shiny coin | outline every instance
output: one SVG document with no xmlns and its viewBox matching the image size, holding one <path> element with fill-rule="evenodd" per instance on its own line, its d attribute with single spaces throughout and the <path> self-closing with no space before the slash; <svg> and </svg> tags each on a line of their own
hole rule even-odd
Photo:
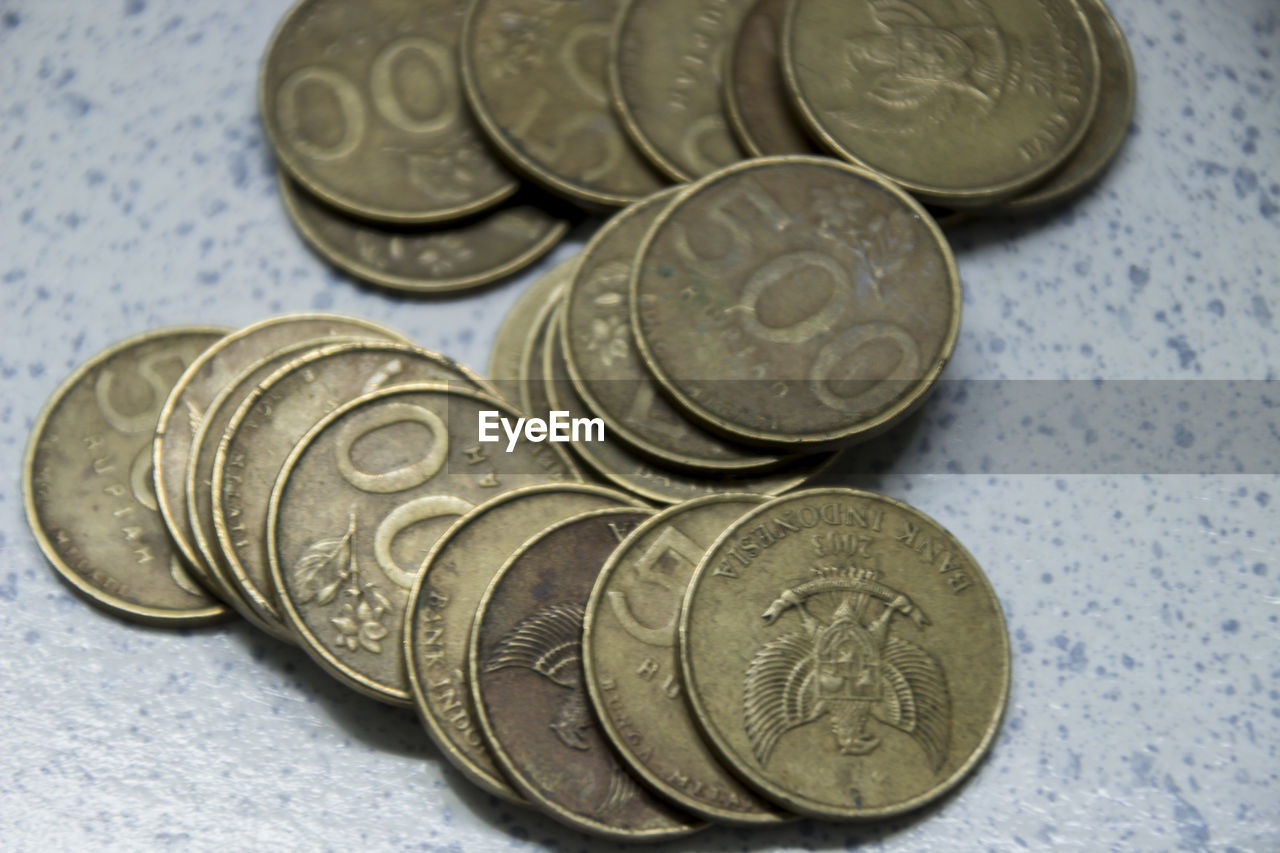
<svg viewBox="0 0 1280 853">
<path fill-rule="evenodd" d="M 583 484 L 557 484 L 527 487 L 496 497 L 469 512 L 450 527 L 427 555 L 410 599 L 405 640 L 409 679 L 418 713 L 439 748 L 463 774 L 489 792 L 509 799 L 521 799 L 498 770 L 478 728 L 466 673 L 469 633 L 481 595 L 503 564 L 524 542 L 566 518 L 596 509 L 636 504 L 634 499 L 613 490 Z"/>
<path fill-rule="evenodd" d="M 391 222 L 420 223 L 451 220 L 491 207 L 516 192 L 518 181 L 490 154 L 466 105 L 457 71 L 458 38 L 466 3 L 459 0 L 301 0 L 282 21 L 268 49 L 261 74 L 259 99 L 264 128 L 281 163 L 310 193 L 354 215 Z"/>
<path fill-rule="evenodd" d="M 312 338 L 353 336 L 398 339 L 398 335 L 370 322 L 336 315 L 303 314 L 282 316 L 259 322 L 227 336 L 212 346 L 191 363 L 172 389 L 161 410 L 156 428 L 153 455 L 155 486 L 158 505 L 173 538 L 202 581 L 216 590 L 216 582 L 195 546 L 186 503 L 185 476 L 194 438 L 207 408 L 226 384 L 255 362 L 285 346 Z"/>
<path fill-rule="evenodd" d="M 628 286 L 638 248 L 650 228 L 678 192 L 678 188 L 665 191 L 616 214 L 588 243 L 566 295 L 560 341 L 575 388 L 615 438 L 667 465 L 701 471 L 745 471 L 778 467 L 783 458 L 734 444 L 693 424 L 663 397 L 658 385 L 644 365 L 634 343 L 629 312 Z"/>
<path fill-rule="evenodd" d="M 747 161 L 696 183 L 662 214 L 641 250 L 631 281 L 631 320 L 644 361 L 680 407 L 706 426 L 742 441 L 782 448 L 818 447 L 867 438 L 905 416 L 929 392 L 953 350 L 960 320 L 961 289 L 952 252 L 933 219 L 910 197 L 878 176 L 827 158 L 783 157 Z"/>
<path fill-rule="evenodd" d="M 568 232 L 569 222 L 532 203 L 511 203 L 466 222 L 428 227 L 398 227 L 350 218 L 306 193 L 294 182 L 281 174 L 279 184 L 288 214 L 308 244 L 333 265 L 367 282 L 411 293 L 431 294 L 451 292 L 481 286 L 506 277 L 530 265 L 556 245 Z"/>
<path fill-rule="evenodd" d="M 1009 693 L 1010 651 L 1002 610 L 983 572 L 958 541 L 934 521 L 901 501 L 842 488 L 797 493 L 767 503 L 737 520 L 704 556 L 685 599 L 680 620 L 680 653 L 685 689 L 697 720 L 719 755 L 756 789 L 784 807 L 803 814 L 834 819 L 880 819 L 920 807 L 954 787 L 979 762 L 997 732 Z"/>
<path fill-rule="evenodd" d="M 1036 184 L 1067 158 L 1084 136 L 1096 106 L 1100 78 L 1097 48 L 1084 18 L 1073 0 L 1044 0 L 1035 4 L 1018 0 L 873 0 L 851 4 L 842 0 L 795 0 L 783 39 L 783 65 L 789 87 L 804 119 L 822 143 L 853 162 L 881 172 L 929 202 L 952 206 L 987 204 Z"/>
<path fill-rule="evenodd" d="M 508 401 L 520 403 L 521 365 L 525 346 L 543 308 L 568 281 L 577 265 L 578 260 L 576 256 L 560 263 L 539 277 L 523 291 L 507 312 L 495 337 L 489 359 L 488 370 L 490 381 Z"/>
<path fill-rule="evenodd" d="M 476 441 L 480 411 L 495 411 L 508 418 L 519 417 L 512 408 L 480 393 L 438 385 L 407 385 L 374 392 L 342 406 L 315 426 L 296 446 L 282 468 L 271 495 L 267 526 L 267 550 L 273 581 L 285 619 L 305 650 L 332 675 L 352 688 L 391 704 L 411 705 L 404 658 L 404 617 L 410 593 L 426 553 L 451 522 L 492 497 L 523 486 L 579 479 L 570 461 L 557 446 L 518 440 L 512 451 Z"/>
<path fill-rule="evenodd" d="M 631 144 L 610 108 L 607 87 L 606 60 L 612 23 L 622 0 L 587 0 L 570 3 L 541 0 L 476 0 L 471 7 L 463 33 L 462 68 L 467 96 L 486 133 L 506 157 L 533 180 L 575 202 L 590 206 L 621 206 L 648 195 L 666 183 Z"/>
<path fill-rule="evenodd" d="M 52 566 L 74 589 L 96 605 L 121 616 L 157 624 L 176 626 L 200 624 L 224 617 L 229 611 L 191 579 L 158 511 L 151 473 L 151 446 L 157 418 L 170 389 L 186 367 L 229 330 L 204 326 L 164 328 L 131 337 L 96 356 L 61 383 L 35 422 L 23 462 L 23 494 L 28 519 L 36 539 Z"/>
<path fill-rule="evenodd" d="M 752 156 L 819 153 L 797 115 L 782 73 L 780 54 L 780 40 L 789 0 L 758 0 L 747 13 L 728 53 L 724 87 L 726 109 L 733 131 L 745 150 Z"/>
<path fill-rule="evenodd" d="M 696 3 L 685 0 L 630 0 L 618 21 L 614 36 L 610 69 L 615 104 L 632 137 L 650 159 L 674 179 L 683 181 L 697 178 L 740 160 L 744 156 L 729 128 L 722 98 L 725 54 L 750 4 L 750 0 L 723 0 L 713 3 Z"/>
<path fill-rule="evenodd" d="M 771 823 L 790 818 L 739 782 L 712 753 L 700 735 L 684 701 L 676 644 L 679 612 L 686 587 L 704 553 L 732 522 L 767 499 L 759 496 L 719 494 L 666 509 L 634 530 L 608 559 L 595 586 L 585 613 L 583 649 L 584 678 L 601 724 L 632 770 L 656 791 L 685 810 L 711 820 L 738 823 Z"/>
<path fill-rule="evenodd" d="M 601 566 L 624 536 L 652 513 L 644 510 L 621 508 L 599 510 L 567 520 L 533 538 L 511 557 L 483 595 L 471 631 L 468 662 L 473 698 L 482 730 L 498 764 L 518 791 L 547 814 L 577 829 L 625 840 L 658 840 L 687 834 L 701 826 L 657 799 L 637 782 L 614 752 L 592 712 L 582 676 L 581 641 L 584 609 Z"/>
<path fill-rule="evenodd" d="M 341 405 L 376 389 L 413 383 L 440 382 L 488 392 L 489 386 L 462 366 L 442 356 L 405 344 L 371 341 L 332 343 L 289 362 L 267 376 L 234 408 L 215 449 L 210 476 L 211 517 L 226 580 L 263 625 L 276 634 L 287 632 L 272 583 L 265 542 L 270 495 L 279 471 L 298 441 L 318 422 Z"/>
</svg>

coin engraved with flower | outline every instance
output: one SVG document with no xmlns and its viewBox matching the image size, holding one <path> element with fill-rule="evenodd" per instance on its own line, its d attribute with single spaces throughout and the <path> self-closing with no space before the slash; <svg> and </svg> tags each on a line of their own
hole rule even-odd
<svg viewBox="0 0 1280 853">
<path fill-rule="evenodd" d="M 374 583 L 368 583 L 362 576 L 352 544 L 356 529 L 356 515 L 351 512 L 347 530 L 338 538 L 319 540 L 310 546 L 294 568 L 300 604 L 312 601 L 321 606 L 333 605 L 328 621 L 336 630 L 335 644 L 352 652 L 362 649 L 375 654 L 382 652 L 381 640 L 387 636 L 388 630 L 384 620 L 391 607 L 390 601 Z"/>
</svg>

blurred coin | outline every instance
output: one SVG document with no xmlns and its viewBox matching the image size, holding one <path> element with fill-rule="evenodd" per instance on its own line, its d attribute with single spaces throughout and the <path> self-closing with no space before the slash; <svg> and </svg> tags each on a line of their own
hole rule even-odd
<svg viewBox="0 0 1280 853">
<path fill-rule="evenodd" d="M 520 404 L 521 364 L 526 342 L 537 321 L 541 310 L 568 281 L 578 263 L 578 257 L 574 257 L 561 262 L 528 285 L 504 316 L 502 324 L 495 336 L 489 359 L 488 372 L 491 382 L 507 400 Z"/>
<path fill-rule="evenodd" d="M 725 77 L 725 103 L 731 126 L 743 148 L 753 156 L 820 153 L 804 128 L 787 89 L 781 66 L 780 41 L 789 0 L 757 0 L 744 19 L 728 53 Z"/>
</svg>

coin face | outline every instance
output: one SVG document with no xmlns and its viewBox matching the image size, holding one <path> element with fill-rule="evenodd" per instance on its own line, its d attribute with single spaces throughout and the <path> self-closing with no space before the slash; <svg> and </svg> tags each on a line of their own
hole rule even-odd
<svg viewBox="0 0 1280 853">
<path fill-rule="evenodd" d="M 711 4 L 692 3 L 687 0 L 630 0 L 617 22 L 612 49 L 611 81 L 616 107 L 624 119 L 628 132 L 649 158 L 675 180 L 688 181 L 740 160 L 743 155 L 730 131 L 722 99 L 724 58 L 739 24 L 750 5 L 750 0 L 725 0 Z"/>
<path fill-rule="evenodd" d="M 457 71 L 458 35 L 467 4 L 464 0 L 302 0 L 283 19 L 266 53 L 261 74 L 259 98 L 263 125 L 279 161 L 310 193 L 351 214 L 387 222 L 422 223 L 456 219 L 493 206 L 516 191 L 519 182 L 490 154 L 466 105 Z"/>
<path fill-rule="evenodd" d="M 490 139 L 523 173 L 544 186 L 576 202 L 590 206 L 621 206 L 657 191 L 665 182 L 632 145 L 609 107 L 606 66 L 610 32 L 622 0 L 584 0 L 568 3 L 557 0 L 478 0 L 472 4 L 463 33 L 462 67 L 468 99 Z"/>
<path fill-rule="evenodd" d="M 871 493 L 832 488 L 798 493 L 771 501 L 737 520 L 706 553 L 689 588 L 680 618 L 680 652 L 685 689 L 696 717 L 717 753 L 757 790 L 794 812 L 833 819 L 880 819 L 920 807 L 954 787 L 980 760 L 997 732 L 1009 692 L 1010 651 L 1002 610 L 983 572 L 959 542 L 932 519 L 901 502 Z"/>
<path fill-rule="evenodd" d="M 155 624 L 176 626 L 201 624 L 225 617 L 229 611 L 192 579 L 158 512 L 151 474 L 151 445 L 157 417 L 174 382 L 191 362 L 230 330 L 212 327 L 193 326 L 159 329 L 130 338 L 97 355 L 67 378 L 53 394 L 33 426 L 23 465 L 23 494 L 27 516 L 36 540 L 58 574 L 92 603 L 118 615 Z"/>
<path fill-rule="evenodd" d="M 542 309 L 565 284 L 569 280 L 579 260 L 576 256 L 560 263 L 539 277 L 525 289 L 507 312 L 495 337 L 488 364 L 489 380 L 507 400 L 520 403 L 521 365 L 525 347 L 531 330 L 536 323 Z"/>
<path fill-rule="evenodd" d="M 933 219 L 910 197 L 878 176 L 826 158 L 782 157 L 753 160 L 712 175 L 689 188 L 661 216 L 642 247 L 631 281 L 631 320 L 644 362 L 680 407 L 708 427 L 745 442 L 783 448 L 830 446 L 869 437 L 900 419 L 924 398 L 950 357 L 958 330 L 961 300 L 959 279 L 952 252 Z"/>
<path fill-rule="evenodd" d="M 522 795 L 547 814 L 577 829 L 624 840 L 657 840 L 683 835 L 701 825 L 658 800 L 636 781 L 615 754 L 591 710 L 582 675 L 581 640 L 584 608 L 602 564 L 625 535 L 652 513 L 643 509 L 619 508 L 596 511 L 567 520 L 533 538 L 511 557 L 485 592 L 473 623 L 469 648 L 469 673 L 478 719 L 499 766 Z"/>
<path fill-rule="evenodd" d="M 276 317 L 252 325 L 226 336 L 207 349 L 189 365 L 172 389 L 161 410 L 156 427 L 153 451 L 155 489 L 158 506 L 176 544 L 199 576 L 210 584 L 217 584 L 195 545 L 186 502 L 186 472 L 194 438 L 208 406 L 228 383 L 259 359 L 292 344 L 314 338 L 355 336 L 375 338 L 400 339 L 398 335 L 368 321 L 336 315 L 301 314 Z"/>
<path fill-rule="evenodd" d="M 565 296 L 560 341 L 574 386 L 593 412 L 603 419 L 612 436 L 667 465 L 702 471 L 746 471 L 776 467 L 783 461 L 779 456 L 736 445 L 693 424 L 668 402 L 644 365 L 633 340 L 628 287 L 637 252 L 645 234 L 679 191 L 678 187 L 661 193 L 618 213 L 597 232 L 582 253 L 578 267 Z"/>
<path fill-rule="evenodd" d="M 448 759 L 471 780 L 493 794 L 517 801 L 522 799 L 500 773 L 479 731 L 466 673 L 469 632 L 481 596 L 502 565 L 524 542 L 564 519 L 596 509 L 637 504 L 634 499 L 615 491 L 592 485 L 568 483 L 526 487 L 497 497 L 473 509 L 447 530 L 427 555 L 410 599 L 405 638 L 407 670 L 416 707 L 429 733 Z"/>
<path fill-rule="evenodd" d="M 310 246 L 333 265 L 367 282 L 412 293 L 431 294 L 451 292 L 486 285 L 516 272 L 539 259 L 566 235 L 569 222 L 532 203 L 512 203 L 494 209 L 464 223 L 418 227 L 388 226 L 347 216 L 302 191 L 295 182 L 281 174 L 279 185 L 289 216 Z"/>
<path fill-rule="evenodd" d="M 341 405 L 380 388 L 423 382 L 442 382 L 485 391 L 489 388 L 471 372 L 445 357 L 406 344 L 371 341 L 331 343 L 292 360 L 261 380 L 234 408 L 215 448 L 210 476 L 210 513 L 227 582 L 262 624 L 273 626 L 273 633 L 287 633 L 272 582 L 265 541 L 269 503 L 275 480 L 293 448 L 315 424 Z"/>
<path fill-rule="evenodd" d="M 952 206 L 979 205 L 1012 195 L 1038 182 L 1064 161 L 1084 136 L 1097 103 L 1100 67 L 1093 37 L 1074 0 L 967 0 L 957 3 L 941 0 L 799 0 L 792 5 L 783 40 L 783 71 L 805 121 L 823 144 L 855 163 L 877 170 L 929 202 Z"/>
<path fill-rule="evenodd" d="M 728 53 L 724 87 L 725 103 L 731 126 L 742 147 L 752 156 L 819 153 L 799 119 L 783 76 L 780 55 L 780 41 L 789 0 L 757 0 L 746 14 Z"/>
<path fill-rule="evenodd" d="M 656 791 L 689 812 L 711 820 L 735 823 L 774 823 L 789 817 L 738 781 L 713 754 L 697 730 L 684 702 L 676 645 L 678 616 L 686 587 L 704 553 L 732 522 L 767 499 L 750 495 L 716 495 L 677 505 L 644 522 L 610 555 L 593 590 L 585 613 L 583 651 L 584 677 L 600 723 L 631 769 Z"/>
</svg>

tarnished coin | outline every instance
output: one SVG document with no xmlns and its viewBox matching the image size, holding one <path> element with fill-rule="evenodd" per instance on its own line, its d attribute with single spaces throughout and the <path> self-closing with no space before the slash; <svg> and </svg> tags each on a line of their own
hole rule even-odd
<svg viewBox="0 0 1280 853">
<path fill-rule="evenodd" d="M 230 330 L 203 325 L 159 329 L 126 339 L 82 365 L 58 387 L 34 422 L 23 464 L 23 495 L 27 516 L 35 538 L 52 566 L 75 590 L 96 605 L 118 615 L 151 623 L 176 626 L 201 624 L 227 616 L 228 610 L 203 590 L 188 573 L 159 513 L 153 488 L 151 446 L 157 418 L 169 391 L 185 367 Z"/>
<path fill-rule="evenodd" d="M 804 120 L 822 143 L 854 163 L 876 170 L 929 202 L 956 207 L 988 204 L 1038 183 L 1067 158 L 1083 138 L 1096 107 L 1100 78 L 1098 54 L 1092 33 L 1074 0 L 961 0 L 797 0 L 792 4 L 783 39 L 783 71 Z"/>
<path fill-rule="evenodd" d="M 288 214 L 307 243 L 333 265 L 367 282 L 411 293 L 431 294 L 451 292 L 481 286 L 511 275 L 536 261 L 564 238 L 570 223 L 539 206 L 522 202 L 507 204 L 466 222 L 426 227 L 390 226 L 351 218 L 310 196 L 283 174 L 278 183 Z"/>
<path fill-rule="evenodd" d="M 791 818 L 742 784 L 717 760 L 701 737 L 684 701 L 677 647 L 677 624 L 683 595 L 703 554 L 732 522 L 767 499 L 758 495 L 715 495 L 672 507 L 643 523 L 624 540 L 605 563 L 585 611 L 582 665 L 589 694 L 604 730 L 634 772 L 659 793 L 690 813 L 712 820 L 735 823 L 772 823 Z"/>
<path fill-rule="evenodd" d="M 518 181 L 490 153 L 467 107 L 456 68 L 460 27 L 467 5 L 466 0 L 302 0 L 283 18 L 266 53 L 261 73 L 259 99 L 264 129 L 281 163 L 310 193 L 354 215 L 391 222 L 422 223 L 455 219 L 493 206 L 517 191 Z"/>
<path fill-rule="evenodd" d="M 437 541 L 426 558 L 410 596 L 405 638 L 407 670 L 416 708 L 432 738 L 449 760 L 468 778 L 490 793 L 509 799 L 521 799 L 498 770 L 478 728 L 466 673 L 469 633 L 480 598 L 502 565 L 525 542 L 561 520 L 596 509 L 639 504 L 627 495 L 598 486 L 565 483 L 522 488 L 491 499 L 460 518 Z"/>
<path fill-rule="evenodd" d="M 695 425 L 668 402 L 642 361 L 633 339 L 628 288 L 637 252 L 646 233 L 680 190 L 675 187 L 619 212 L 596 233 L 580 257 L 579 265 L 566 294 L 560 341 L 575 388 L 593 412 L 602 418 L 612 436 L 667 465 L 702 471 L 747 471 L 778 467 L 783 458 L 730 442 Z"/>
<path fill-rule="evenodd" d="M 411 590 L 426 553 L 450 523 L 492 497 L 523 486 L 578 480 L 573 464 L 557 446 L 519 439 L 511 451 L 478 441 L 479 413 L 490 410 L 510 419 L 519 416 L 511 407 L 481 393 L 438 385 L 407 385 L 373 392 L 338 408 L 309 431 L 285 461 L 272 492 L 267 520 L 267 549 L 272 578 L 286 622 L 308 654 L 333 676 L 354 689 L 391 704 L 411 705 L 404 655 L 404 619 Z"/>
<path fill-rule="evenodd" d="M 553 322 L 562 308 L 564 292 L 563 288 L 554 293 L 549 301 L 539 308 L 522 349 L 520 365 L 520 403 L 526 413 L 534 417 L 547 417 L 554 405 L 548 394 L 548 377 L 545 353 L 553 338 L 555 328 Z"/>
<path fill-rule="evenodd" d="M 582 676 L 581 641 L 584 608 L 602 565 L 621 539 L 653 512 L 631 508 L 601 509 L 562 522 L 527 542 L 507 562 L 484 593 L 474 619 L 469 646 L 469 676 L 478 719 L 497 763 L 518 791 L 542 811 L 574 828 L 623 840 L 659 840 L 687 834 L 702 825 L 658 800 L 638 783 L 615 754 L 592 711 Z"/>
<path fill-rule="evenodd" d="M 579 259 L 575 256 L 561 262 L 538 278 L 525 289 L 507 312 L 495 337 L 488 364 L 489 380 L 507 400 L 520 404 L 521 365 L 525 347 L 531 331 L 536 325 L 541 310 L 565 285 L 576 268 Z"/>
<path fill-rule="evenodd" d="M 489 392 L 489 386 L 461 365 L 442 356 L 407 344 L 373 341 L 331 343 L 284 364 L 258 383 L 233 411 L 215 449 L 210 477 L 211 516 L 227 581 L 236 590 L 238 600 L 249 607 L 260 624 L 273 626 L 272 633 L 288 633 L 273 589 L 265 539 L 270 495 L 279 471 L 295 446 L 316 423 L 342 404 L 378 389 L 413 383 L 438 382 Z"/>
<path fill-rule="evenodd" d="M 685 689 L 698 723 L 717 751 L 751 785 L 777 803 L 798 813 L 834 819 L 879 819 L 918 808 L 954 787 L 985 754 L 999 727 L 1009 694 L 1010 648 L 1000 604 L 981 569 L 953 536 L 918 510 L 887 497 L 843 488 L 796 493 L 767 503 L 737 520 L 705 554 L 684 601 L 680 622 L 680 653 Z"/>
<path fill-rule="evenodd" d="M 729 128 L 723 100 L 725 55 L 752 0 L 720 0 L 714 3 L 691 3 L 686 0 L 629 0 L 614 29 L 609 74 L 616 108 L 633 139 L 650 159 L 672 178 L 681 181 L 693 180 L 742 159 L 743 153 Z"/>
<path fill-rule="evenodd" d="M 819 153 L 796 112 L 782 72 L 780 53 L 780 41 L 789 0 L 757 0 L 747 13 L 728 52 L 724 86 L 725 104 L 731 127 L 742 146 L 752 156 Z"/>
<path fill-rule="evenodd" d="M 528 177 L 573 201 L 588 206 L 621 206 L 648 195 L 666 183 L 630 142 L 609 104 L 606 62 L 612 23 L 623 0 L 583 0 L 568 3 L 555 0 L 476 0 L 471 5 L 462 36 L 462 68 L 466 93 L 478 119 L 494 144 Z"/>
<path fill-rule="evenodd" d="M 226 384 L 259 359 L 291 344 L 315 338 L 354 336 L 400 340 L 398 335 L 369 321 L 329 314 L 299 314 L 275 317 L 243 328 L 217 341 L 192 362 L 174 385 L 161 410 L 155 430 L 153 457 L 155 489 L 158 506 L 174 540 L 201 580 L 216 591 L 216 583 L 195 546 L 186 503 L 186 472 L 194 438 L 207 408 Z"/>
<path fill-rule="evenodd" d="M 1130 50 L 1122 29 L 1102 0 L 1078 0 L 1097 42 L 1101 71 L 1101 84 L 1097 110 L 1081 143 L 1061 167 L 1040 185 L 1023 194 L 995 206 L 991 213 L 1019 213 L 1042 209 L 1062 201 L 1086 188 L 1102 174 L 1115 158 L 1126 137 L 1133 114 L 1136 92 L 1136 75 Z"/>
<path fill-rule="evenodd" d="M 662 214 L 643 245 L 631 281 L 631 320 L 642 357 L 670 396 L 698 422 L 739 440 L 779 448 L 821 447 L 867 438 L 908 414 L 931 389 L 953 350 L 960 320 L 961 288 L 953 254 L 937 225 L 913 199 L 881 177 L 828 158 L 780 157 L 748 161 L 715 174 L 690 187 Z"/>
</svg>

